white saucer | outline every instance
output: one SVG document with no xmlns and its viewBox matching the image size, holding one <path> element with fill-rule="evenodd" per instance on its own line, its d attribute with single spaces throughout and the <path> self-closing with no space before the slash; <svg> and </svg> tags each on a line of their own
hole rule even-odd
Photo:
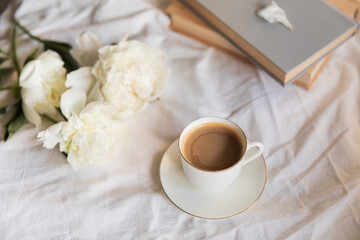
<svg viewBox="0 0 360 240">
<path fill-rule="evenodd" d="M 239 176 L 231 186 L 225 190 L 220 192 L 207 192 L 196 187 L 188 180 L 183 171 L 181 164 L 181 159 L 178 147 L 178 138 L 169 147 L 164 154 L 160 164 L 160 178 L 163 189 L 168 198 L 180 209 L 189 214 L 197 217 L 211 219 L 218 219 L 230 217 L 238 214 L 246 210 L 258 200 L 262 193 L 265 187 L 267 178 L 267 169 L 265 161 L 262 155 L 250 163 L 243 167 Z"/>
</svg>

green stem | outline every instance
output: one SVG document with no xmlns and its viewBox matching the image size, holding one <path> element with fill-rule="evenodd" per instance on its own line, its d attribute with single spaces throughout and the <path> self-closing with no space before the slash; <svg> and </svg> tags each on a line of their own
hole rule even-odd
<svg viewBox="0 0 360 240">
<path fill-rule="evenodd" d="M 23 25 L 21 25 L 17 19 L 14 19 L 14 22 L 17 27 L 18 27 L 26 34 L 31 38 L 42 43 L 43 43 L 43 40 L 36 36 L 35 36 L 28 31 Z"/>
<path fill-rule="evenodd" d="M 59 122 L 50 117 L 45 114 L 42 114 L 41 116 L 53 123 L 57 123 Z"/>
<path fill-rule="evenodd" d="M 11 47 L 12 51 L 12 60 L 18 74 L 19 77 L 20 75 L 21 70 L 19 62 L 17 55 L 17 51 L 16 48 L 17 50 L 16 36 L 17 32 L 16 27 L 13 28 L 12 37 L 12 43 Z"/>
</svg>

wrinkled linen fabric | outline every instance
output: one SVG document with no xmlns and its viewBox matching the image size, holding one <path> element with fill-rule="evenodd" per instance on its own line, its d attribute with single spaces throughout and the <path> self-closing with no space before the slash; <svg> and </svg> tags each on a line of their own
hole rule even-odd
<svg viewBox="0 0 360 240">
<path fill-rule="evenodd" d="M 309 92 L 292 84 L 282 87 L 262 70 L 247 62 L 168 29 L 170 20 L 163 10 L 168 2 L 147 2 L 136 0 L 118 1 L 28 0 L 23 2 L 13 1 L 1 17 L 0 28 L 0 44 L 4 49 L 9 46 L 10 26 L 9 22 L 14 14 L 33 34 L 49 39 L 69 42 L 75 45 L 75 37 L 84 30 L 89 30 L 98 35 L 103 44 L 118 42 L 126 31 L 130 39 L 141 40 L 153 47 L 163 49 L 167 54 L 171 74 L 164 91 L 159 100 L 153 102 L 141 113 L 127 119 L 132 131 L 127 141 L 113 149 L 111 160 L 96 168 L 80 172 L 74 172 L 64 156 L 56 149 L 50 150 L 43 148 L 36 138 L 37 132 L 49 126 L 44 123 L 38 128 L 26 123 L 8 142 L 0 142 L 0 239 L 278 239 L 360 239 L 360 38 L 359 34 L 337 49 Z M 193 217 L 181 211 L 168 200 L 162 190 L 159 175 L 159 166 L 162 155 L 189 122 L 204 116 L 217 116 L 227 118 L 239 124 L 251 139 L 263 142 L 265 146 L 264 156 L 268 167 L 268 181 L 264 192 L 256 204 L 243 213 L 228 219 L 210 220 Z M 19 39 L 19 52 L 23 59 L 38 44 L 21 35 Z"/>
</svg>

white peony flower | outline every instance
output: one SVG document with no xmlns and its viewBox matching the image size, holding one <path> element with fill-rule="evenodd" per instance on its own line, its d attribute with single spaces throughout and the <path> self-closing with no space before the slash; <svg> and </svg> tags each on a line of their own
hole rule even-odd
<svg viewBox="0 0 360 240">
<path fill-rule="evenodd" d="M 100 90 L 100 82 L 95 79 L 91 72 L 91 67 L 82 67 L 77 70 L 72 72 L 67 75 L 67 80 L 66 78 L 65 86 L 68 88 L 80 90 L 84 92 L 86 94 L 87 98 L 87 103 L 94 101 L 103 101 L 104 99 Z"/>
<path fill-rule="evenodd" d="M 127 135 L 128 130 L 125 124 L 121 122 L 117 108 L 111 104 L 106 102 L 92 102 L 84 108 L 86 101 L 86 96 L 85 92 L 77 89 L 69 89 L 61 96 L 61 108 L 68 121 L 60 122 L 43 131 L 38 134 L 38 139 L 43 142 L 44 147 L 51 149 L 59 143 L 60 147 L 60 151 L 67 153 L 67 160 L 72 166 L 75 171 L 80 170 L 90 164 L 95 164 L 107 159 L 109 150 L 115 144 L 119 143 L 119 141 Z"/>
<path fill-rule="evenodd" d="M 60 95 L 66 90 L 65 86 L 66 70 L 63 66 L 64 64 L 60 56 L 55 51 L 47 50 L 41 54 L 34 60 L 27 63 L 24 67 L 20 75 L 19 81 L 20 81 L 22 101 L 22 107 L 26 118 L 35 125 L 41 124 L 41 114 L 44 114 L 52 118 L 57 119 L 60 117 L 55 108 L 60 106 Z"/>
<path fill-rule="evenodd" d="M 117 106 L 120 112 L 132 114 L 140 111 L 146 107 L 148 102 L 157 98 L 163 89 L 168 78 L 169 72 L 165 64 L 166 58 L 165 52 L 152 48 L 145 44 L 138 41 L 127 41 L 125 37 L 116 45 L 105 46 L 99 49 L 99 58 L 92 70 L 93 75 L 100 81 L 100 86 L 102 94 L 105 100 Z"/>
<path fill-rule="evenodd" d="M 97 60 L 98 58 L 98 51 L 102 46 L 102 45 L 97 36 L 91 32 L 87 31 L 84 31 L 77 37 L 75 41 L 78 48 L 76 49 L 72 49 L 71 48 L 70 53 L 78 63 L 81 66 L 93 66 Z"/>
</svg>

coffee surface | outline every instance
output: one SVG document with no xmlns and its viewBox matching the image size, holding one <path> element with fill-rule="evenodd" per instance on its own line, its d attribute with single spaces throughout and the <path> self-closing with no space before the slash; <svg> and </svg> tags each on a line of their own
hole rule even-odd
<svg viewBox="0 0 360 240">
<path fill-rule="evenodd" d="M 241 157 L 242 151 L 242 145 L 238 135 L 234 130 L 227 125 L 222 123 L 204 123 L 188 132 L 184 137 L 182 147 L 182 152 L 187 161 L 194 166 L 204 170 L 208 170 L 212 171 L 225 169 L 230 167 L 237 163 Z"/>
</svg>

